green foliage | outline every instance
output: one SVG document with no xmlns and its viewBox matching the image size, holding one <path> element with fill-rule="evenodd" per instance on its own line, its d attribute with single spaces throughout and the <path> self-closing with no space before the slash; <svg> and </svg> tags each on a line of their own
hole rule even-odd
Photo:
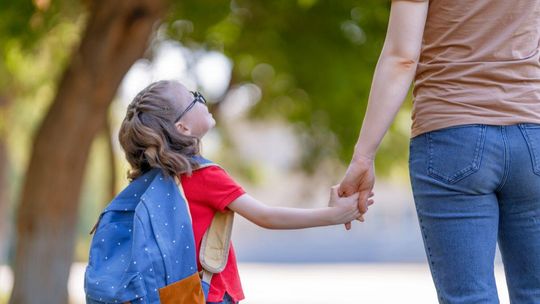
<svg viewBox="0 0 540 304">
<path fill-rule="evenodd" d="M 83 13 L 81 3 L 65 0 L 54 1 L 50 0 L 38 0 L 34 1 L 18 0 L 0 0 L 0 37 L 0 52 L 1 56 L 0 65 L 0 92 L 4 93 L 11 86 L 16 84 L 18 79 L 12 79 L 10 67 L 5 66 L 9 62 L 7 56 L 12 48 L 18 48 L 24 52 L 33 53 L 40 52 L 40 49 L 35 47 L 45 38 L 55 37 L 60 39 L 64 38 L 58 31 L 58 26 L 74 24 L 78 21 Z M 62 53 L 69 53 L 65 47 L 70 46 L 71 40 L 61 41 L 60 46 L 64 46 Z M 54 64 L 54 62 L 49 62 L 49 64 Z M 30 60 L 28 64 L 33 63 Z"/>
<path fill-rule="evenodd" d="M 334 156 L 336 149 L 341 159 L 346 161 L 350 159 L 362 121 L 367 103 L 372 75 L 384 40 L 389 12 L 389 2 L 379 0 L 351 1 L 322 1 L 310 0 L 288 1 L 240 1 L 232 1 L 229 8 L 211 1 L 181 1 L 171 18 L 168 29 L 169 36 L 187 45 L 197 43 L 207 48 L 221 50 L 234 61 L 233 83 L 253 82 L 262 89 L 263 97 L 251 113 L 254 118 L 273 116 L 284 117 L 297 126 L 305 148 L 304 169 L 312 169 L 322 158 Z M 390 153 L 397 150 L 406 151 L 406 141 L 398 140 L 394 149 L 383 149 L 378 159 L 378 171 L 390 175 L 393 164 L 404 162 L 407 153 Z M 393 128 L 390 135 L 398 138 L 409 131 Z"/>
<path fill-rule="evenodd" d="M 305 153 L 302 168 L 311 169 L 323 158 L 337 155 L 346 162 L 350 159 L 367 103 L 372 74 L 384 39 L 389 11 L 389 2 L 380 0 L 348 1 L 300 0 L 248 1 L 174 0 L 171 4 L 165 23 L 167 35 L 189 47 L 223 51 L 234 63 L 232 84 L 251 82 L 259 86 L 263 92 L 262 99 L 252 110 L 253 119 L 277 117 L 288 119 L 298 129 Z M 25 92 L 21 95 L 34 95 L 44 82 L 50 83 L 44 95 L 52 98 L 56 78 L 43 79 L 41 71 L 60 71 L 77 38 L 72 36 L 80 33 L 85 14 L 81 3 L 42 0 L 34 2 L 1 0 L 8 9 L 0 13 L 0 32 L 3 61 L 0 65 L 0 84 L 12 91 Z M 401 136 L 408 136 L 408 131 L 394 125 L 389 135 L 393 140 L 392 148 L 382 147 L 378 160 L 378 171 L 390 175 L 394 165 L 405 162 L 406 154 L 394 151 L 406 151 L 406 143 Z M 25 120 L 34 125 L 41 119 L 31 115 Z M 39 102 L 36 108 L 43 114 L 47 103 Z M 35 47 L 48 38 L 50 48 Z M 24 117 L 13 117 L 24 122 Z"/>
</svg>

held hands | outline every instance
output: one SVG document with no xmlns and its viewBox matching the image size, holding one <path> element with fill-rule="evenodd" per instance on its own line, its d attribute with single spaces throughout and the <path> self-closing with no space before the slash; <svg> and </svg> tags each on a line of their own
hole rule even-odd
<svg viewBox="0 0 540 304">
<path fill-rule="evenodd" d="M 333 212 L 332 220 L 332 224 L 342 224 L 349 223 L 354 220 L 362 216 L 362 214 L 358 208 L 358 200 L 360 194 L 356 193 L 347 197 L 338 195 L 338 185 L 334 185 L 331 189 L 329 204 L 329 207 L 331 207 Z"/>
<path fill-rule="evenodd" d="M 361 215 L 357 220 L 364 221 L 363 216 L 368 210 L 368 206 L 374 203 L 370 198 L 374 195 L 372 191 L 375 183 L 375 175 L 373 159 L 360 156 L 355 156 L 350 164 L 342 181 L 339 186 L 338 192 L 339 196 L 349 196 L 355 193 L 359 193 L 357 202 L 359 211 L 360 211 Z M 351 227 L 351 222 L 344 224 L 348 231 Z"/>
</svg>

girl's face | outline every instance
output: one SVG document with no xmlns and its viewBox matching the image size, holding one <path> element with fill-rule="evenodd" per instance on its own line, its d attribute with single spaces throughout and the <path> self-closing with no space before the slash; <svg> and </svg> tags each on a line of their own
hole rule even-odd
<svg viewBox="0 0 540 304">
<path fill-rule="evenodd" d="M 195 102 L 195 98 L 193 94 L 183 86 L 180 84 L 176 84 L 171 87 L 172 95 L 178 97 L 175 102 L 179 102 L 181 106 L 180 107 L 183 111 L 191 106 L 191 108 L 186 112 L 183 115 L 175 124 L 177 128 L 181 133 L 202 138 L 208 131 L 214 127 L 216 123 L 211 113 L 209 113 L 207 106 L 201 102 Z"/>
</svg>

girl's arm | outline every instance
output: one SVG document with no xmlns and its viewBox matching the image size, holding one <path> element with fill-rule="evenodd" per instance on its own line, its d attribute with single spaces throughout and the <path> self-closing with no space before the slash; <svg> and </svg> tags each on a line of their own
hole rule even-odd
<svg viewBox="0 0 540 304">
<path fill-rule="evenodd" d="M 390 126 L 407 95 L 409 88 L 414 77 L 421 48 L 422 40 L 428 9 L 429 2 L 398 1 L 394 0 L 392 3 L 387 34 L 381 54 L 375 70 L 366 112 L 363 123 L 350 166 L 340 186 L 339 193 L 343 195 L 349 195 L 356 192 L 360 192 L 359 207 L 363 213 L 367 211 L 367 200 L 374 184 L 374 174 L 373 161 L 379 145 Z"/>
<path fill-rule="evenodd" d="M 333 187 L 330 201 L 333 206 L 329 207 L 314 209 L 305 209 L 268 206 L 247 194 L 244 194 L 228 205 L 228 208 L 244 217 L 259 226 L 269 229 L 297 229 L 340 224 L 352 221 L 360 216 L 357 204 L 358 194 L 349 197 L 339 198 L 337 194 L 337 187 Z"/>
</svg>

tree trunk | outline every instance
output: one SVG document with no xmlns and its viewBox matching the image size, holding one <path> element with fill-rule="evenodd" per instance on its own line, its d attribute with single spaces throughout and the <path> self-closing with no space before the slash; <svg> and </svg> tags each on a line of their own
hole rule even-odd
<svg viewBox="0 0 540 304">
<path fill-rule="evenodd" d="M 14 272 L 14 286 L 10 300 L 11 304 L 41 303 L 68 303 L 67 282 L 72 261 L 81 185 L 91 144 L 98 132 L 104 129 L 108 108 L 123 77 L 133 63 L 144 54 L 156 26 L 165 11 L 163 0 L 96 0 L 89 2 L 89 19 L 81 42 L 59 84 L 57 94 L 34 140 L 29 166 L 26 173 L 17 218 L 17 239 Z"/>
</svg>

